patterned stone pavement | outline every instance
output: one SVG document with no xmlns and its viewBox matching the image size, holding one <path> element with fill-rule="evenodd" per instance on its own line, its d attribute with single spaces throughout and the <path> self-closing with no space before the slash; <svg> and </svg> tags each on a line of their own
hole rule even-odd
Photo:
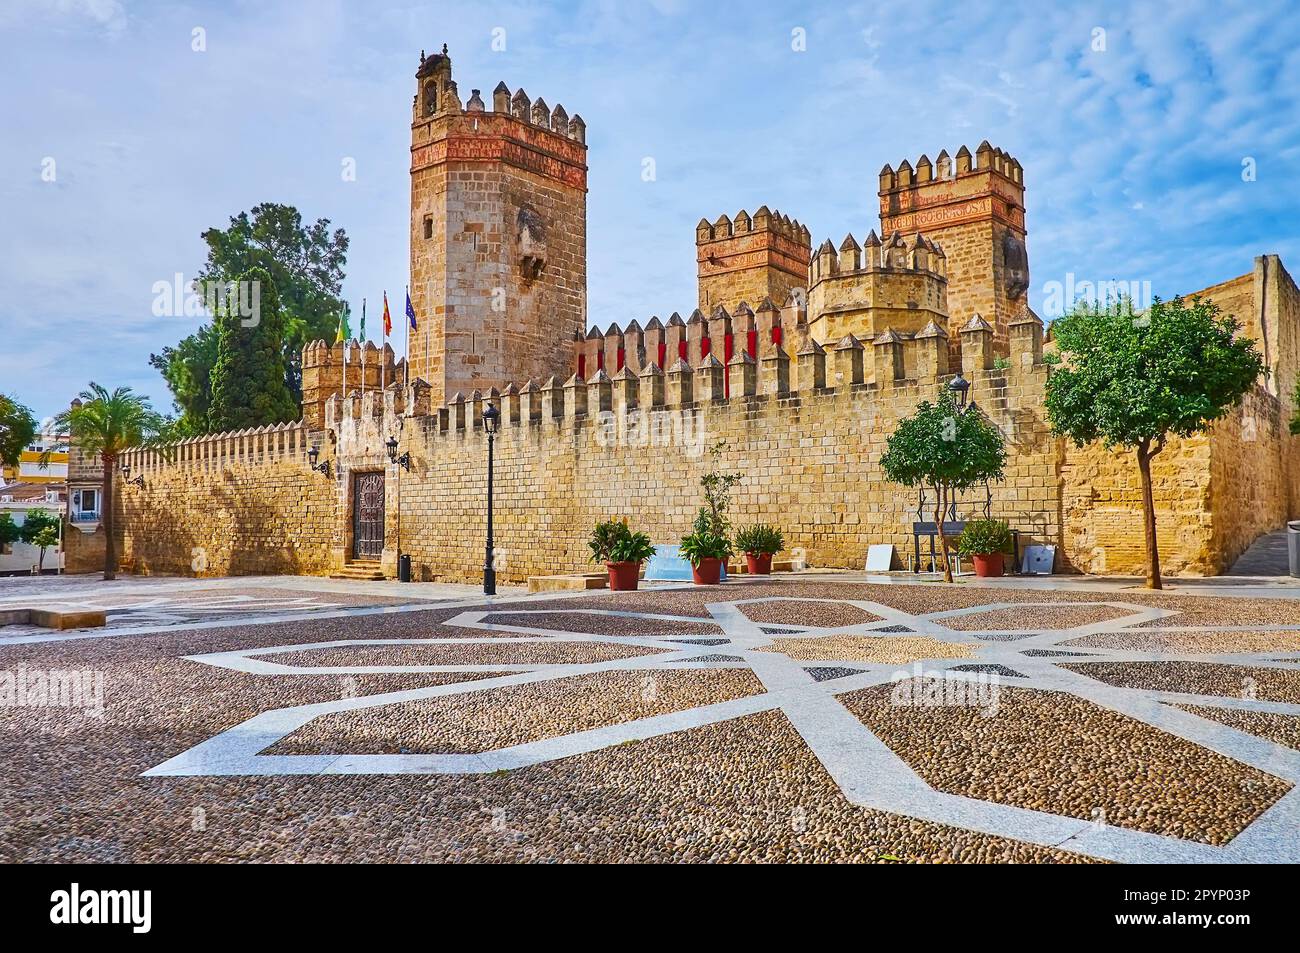
<svg viewBox="0 0 1300 953">
<path fill-rule="evenodd" d="M 302 820 L 241 821 L 242 838 L 255 830 L 257 859 L 582 859 L 1294 862 L 1300 858 L 1300 754 L 1293 739 L 1299 719 L 1300 601 L 1199 596 L 811 582 L 796 578 L 713 587 L 453 603 L 437 609 L 357 607 L 321 623 L 231 624 L 151 639 L 127 635 L 39 644 L 0 646 L 0 669 L 47 664 L 101 666 L 125 697 L 107 691 L 104 735 L 91 757 L 124 765 L 111 782 L 146 814 L 200 782 L 219 812 L 265 802 L 288 783 Z M 336 809 L 340 791 L 381 803 L 400 785 L 420 785 L 389 809 L 427 835 L 418 845 L 377 840 L 322 846 L 304 820 Z M 85 857 L 75 828 L 50 821 L 59 807 L 38 797 L 9 822 L 15 858 Z M 21 709 L 0 709 L 0 749 L 20 765 L 65 743 L 41 711 L 42 732 L 23 731 Z M 134 828 L 116 839 L 124 858 L 229 859 L 233 846 L 220 841 L 200 851 L 159 845 Z M 464 800 L 484 804 L 491 821 L 466 819 Z M 103 837 L 99 805 L 77 806 Z M 62 788 L 79 791 L 75 765 Z M 178 716 L 177 705 L 206 709 Z"/>
</svg>

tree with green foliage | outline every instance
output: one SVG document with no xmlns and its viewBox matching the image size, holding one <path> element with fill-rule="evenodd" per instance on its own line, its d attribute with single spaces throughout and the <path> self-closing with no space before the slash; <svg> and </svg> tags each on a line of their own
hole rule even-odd
<svg viewBox="0 0 1300 953">
<path fill-rule="evenodd" d="M 944 520 L 958 493 L 981 484 L 1002 479 L 1007 456 L 1001 431 L 972 403 L 960 408 L 952 392 L 944 388 L 935 402 L 922 401 L 914 414 L 901 420 L 887 442 L 887 448 L 881 459 L 881 467 L 890 481 L 912 488 L 928 488 L 933 492 L 934 515 L 945 582 L 953 582 L 953 577 Z"/>
<path fill-rule="evenodd" d="M 128 387 L 119 387 L 112 391 L 92 382 L 73 404 L 54 419 L 54 430 L 69 435 L 69 442 L 86 454 L 100 456 L 103 487 L 102 519 L 106 535 L 104 581 L 116 579 L 116 560 L 114 502 L 114 486 L 118 457 L 127 449 L 144 446 L 158 446 L 166 437 L 167 421 L 153 409 L 146 397 L 136 394 Z"/>
<path fill-rule="evenodd" d="M 230 219 L 228 229 L 210 228 L 202 236 L 208 247 L 207 259 L 196 279 L 201 283 L 233 281 L 254 268 L 266 269 L 276 285 L 285 322 L 283 341 L 285 382 L 295 402 L 301 401 L 301 350 L 307 342 L 318 339 L 333 340 L 342 301 L 340 297 L 349 241 L 343 229 L 330 230 L 330 221 L 322 218 L 307 226 L 296 207 L 274 203 L 263 203 Z M 217 336 L 214 328 L 206 325 L 174 346 L 150 356 L 150 362 L 169 383 L 180 416 L 179 431 L 192 435 L 209 432 L 208 382 L 217 358 Z"/>
<path fill-rule="evenodd" d="M 43 563 L 47 549 L 58 545 L 60 518 L 42 509 L 34 509 L 27 512 L 21 530 L 22 541 L 39 548 L 38 573 L 43 572 Z"/>
<path fill-rule="evenodd" d="M 29 408 L 10 397 L 0 394 L 0 465 L 11 466 L 16 465 L 22 452 L 34 440 L 37 430 L 37 423 Z"/>
<path fill-rule="evenodd" d="M 1082 304 L 1052 325 L 1063 363 L 1052 370 L 1047 384 L 1046 407 L 1053 431 L 1080 446 L 1100 440 L 1107 449 L 1126 448 L 1134 450 L 1141 482 L 1147 587 L 1162 589 L 1150 461 L 1163 450 L 1170 436 L 1186 438 L 1203 432 L 1233 409 L 1266 370 L 1253 340 L 1238 335 L 1242 325 L 1211 302 L 1195 297 L 1189 304 L 1179 297 L 1169 301 L 1156 300 L 1146 312 L 1134 313 L 1129 302 L 1103 309 Z"/>
<path fill-rule="evenodd" d="M 208 419 L 209 415 L 212 367 L 216 364 L 218 334 L 212 325 L 203 325 L 193 334 L 183 339 L 174 347 L 166 346 L 160 354 L 150 355 L 150 362 L 164 377 L 173 395 L 173 402 L 179 414 L 175 426 L 179 440 L 209 433 Z"/>
<path fill-rule="evenodd" d="M 284 322 L 274 281 L 266 270 L 257 267 L 242 275 L 238 282 L 246 289 L 250 289 L 260 302 L 255 322 L 245 318 L 232 299 L 219 306 L 214 325 L 217 336 L 217 359 L 211 373 L 208 423 L 211 433 L 287 422 L 298 418 L 299 407 L 285 382 L 283 344 Z"/>
</svg>

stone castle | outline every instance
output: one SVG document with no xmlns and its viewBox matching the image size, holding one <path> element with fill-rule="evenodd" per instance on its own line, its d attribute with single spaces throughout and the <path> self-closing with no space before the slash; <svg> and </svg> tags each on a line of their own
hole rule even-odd
<svg viewBox="0 0 1300 953">
<path fill-rule="evenodd" d="M 179 573 L 338 572 L 351 564 L 393 576 L 399 554 L 410 554 L 417 579 L 477 580 L 484 560 L 486 446 L 481 413 L 487 400 L 500 405 L 495 520 L 501 579 L 583 570 L 590 525 L 624 515 L 660 542 L 676 542 L 699 506 L 698 478 L 713 465 L 700 448 L 725 440 L 722 465 L 746 476 L 734 494 L 735 522 L 774 522 L 812 566 L 860 568 L 873 542 L 911 552 L 916 496 L 886 482 L 876 464 L 896 423 L 960 372 L 983 411 L 1004 430 L 1010 453 L 1006 482 L 991 487 L 990 509 L 1029 541 L 1057 546 L 1057 570 L 1130 574 L 1142 571 L 1139 484 L 1132 457 L 1053 438 L 1042 405 L 1053 343 L 1027 301 L 1029 280 L 1022 164 L 988 143 L 883 167 L 878 178 L 880 228 L 816 246 L 805 223 L 764 206 L 696 224 L 698 302 L 693 312 L 593 327 L 586 310 L 586 125 L 580 116 L 499 83 L 487 105 L 477 88 L 462 102 L 445 47 L 418 64 L 411 128 L 410 281 L 418 323 L 405 360 L 371 344 L 314 342 L 303 350 L 303 419 L 291 425 L 187 440 L 167 455 L 141 449 L 126 460 L 143 481 L 118 492 L 120 551 L 131 569 Z M 1276 256 L 1260 256 L 1251 272 L 1203 291 L 1260 341 L 1271 374 L 1209 435 L 1176 442 L 1155 461 L 1157 515 L 1166 572 L 1222 573 L 1256 537 L 1300 512 L 1300 468 L 1287 426 L 1300 358 L 1300 292 Z M 69 566 L 94 569 L 93 542 L 70 539 Z"/>
</svg>

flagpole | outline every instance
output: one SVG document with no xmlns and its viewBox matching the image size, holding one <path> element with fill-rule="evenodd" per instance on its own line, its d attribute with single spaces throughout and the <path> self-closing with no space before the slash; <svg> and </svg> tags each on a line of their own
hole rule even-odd
<svg viewBox="0 0 1300 953">
<path fill-rule="evenodd" d="M 406 373 L 407 386 L 409 386 L 409 377 L 411 358 L 410 353 L 409 340 L 410 320 L 408 315 L 403 312 L 403 321 L 405 328 Z M 409 284 L 406 288 L 407 301 L 409 301 Z"/>
<path fill-rule="evenodd" d="M 362 396 L 364 397 L 366 385 L 365 364 L 364 358 L 365 354 L 364 348 L 365 340 L 365 300 L 363 297 L 363 310 L 360 330 L 361 344 L 361 388 Z"/>
</svg>

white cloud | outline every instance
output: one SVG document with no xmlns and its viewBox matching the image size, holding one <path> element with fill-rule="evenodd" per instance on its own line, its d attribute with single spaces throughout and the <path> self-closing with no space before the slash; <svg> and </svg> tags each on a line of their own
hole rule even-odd
<svg viewBox="0 0 1300 953">
<path fill-rule="evenodd" d="M 1025 169 L 1033 282 L 1114 275 L 1150 279 L 1162 295 L 1198 288 L 1249 270 L 1251 255 L 1277 250 L 1300 276 L 1299 198 L 1291 172 L 1300 162 L 1300 28 L 1278 0 L 1226 15 L 1208 0 L 1139 4 L 1099 14 L 1095 4 L 1003 4 L 994 18 L 979 6 L 920 2 L 907 16 L 887 16 L 878 4 L 826 0 L 785 8 L 755 3 L 740 17 L 724 4 L 579 2 L 410 4 L 396 0 L 132 6 L 108 0 L 7 1 L 0 16 L 0 54 L 13 81 L 0 88 L 0 120 L 8 148 L 1 155 L 0 322 L 28 361 L 0 360 L 4 380 L 47 414 L 94 376 L 116 376 L 170 402 L 145 359 L 189 329 L 149 315 L 151 282 L 202 263 L 201 230 L 261 201 L 291 201 L 308 217 L 327 216 L 352 236 L 346 294 L 375 306 L 384 287 L 396 301 L 406 280 L 409 119 L 417 52 L 449 44 L 462 96 L 504 82 L 584 115 L 589 143 L 589 318 L 600 326 L 694 307 L 693 227 L 697 219 L 765 204 L 806 221 L 817 242 L 877 226 L 876 174 L 881 165 L 987 140 L 1017 155 Z M 344 154 L 358 159 L 359 181 L 342 185 L 337 165 Z M 198 22 L 208 30 L 208 53 L 190 52 L 190 30 Z M 643 155 L 657 159 L 659 181 L 641 184 L 637 174 Z M 39 181 L 41 157 L 58 158 L 59 182 Z M 1257 159 L 1258 182 L 1240 181 L 1241 157 Z M 807 29 L 807 52 L 791 51 L 790 30 Z M 491 29 L 507 29 L 507 51 L 490 50 Z M 1096 26 L 1107 29 L 1106 52 L 1089 49 Z"/>
</svg>

